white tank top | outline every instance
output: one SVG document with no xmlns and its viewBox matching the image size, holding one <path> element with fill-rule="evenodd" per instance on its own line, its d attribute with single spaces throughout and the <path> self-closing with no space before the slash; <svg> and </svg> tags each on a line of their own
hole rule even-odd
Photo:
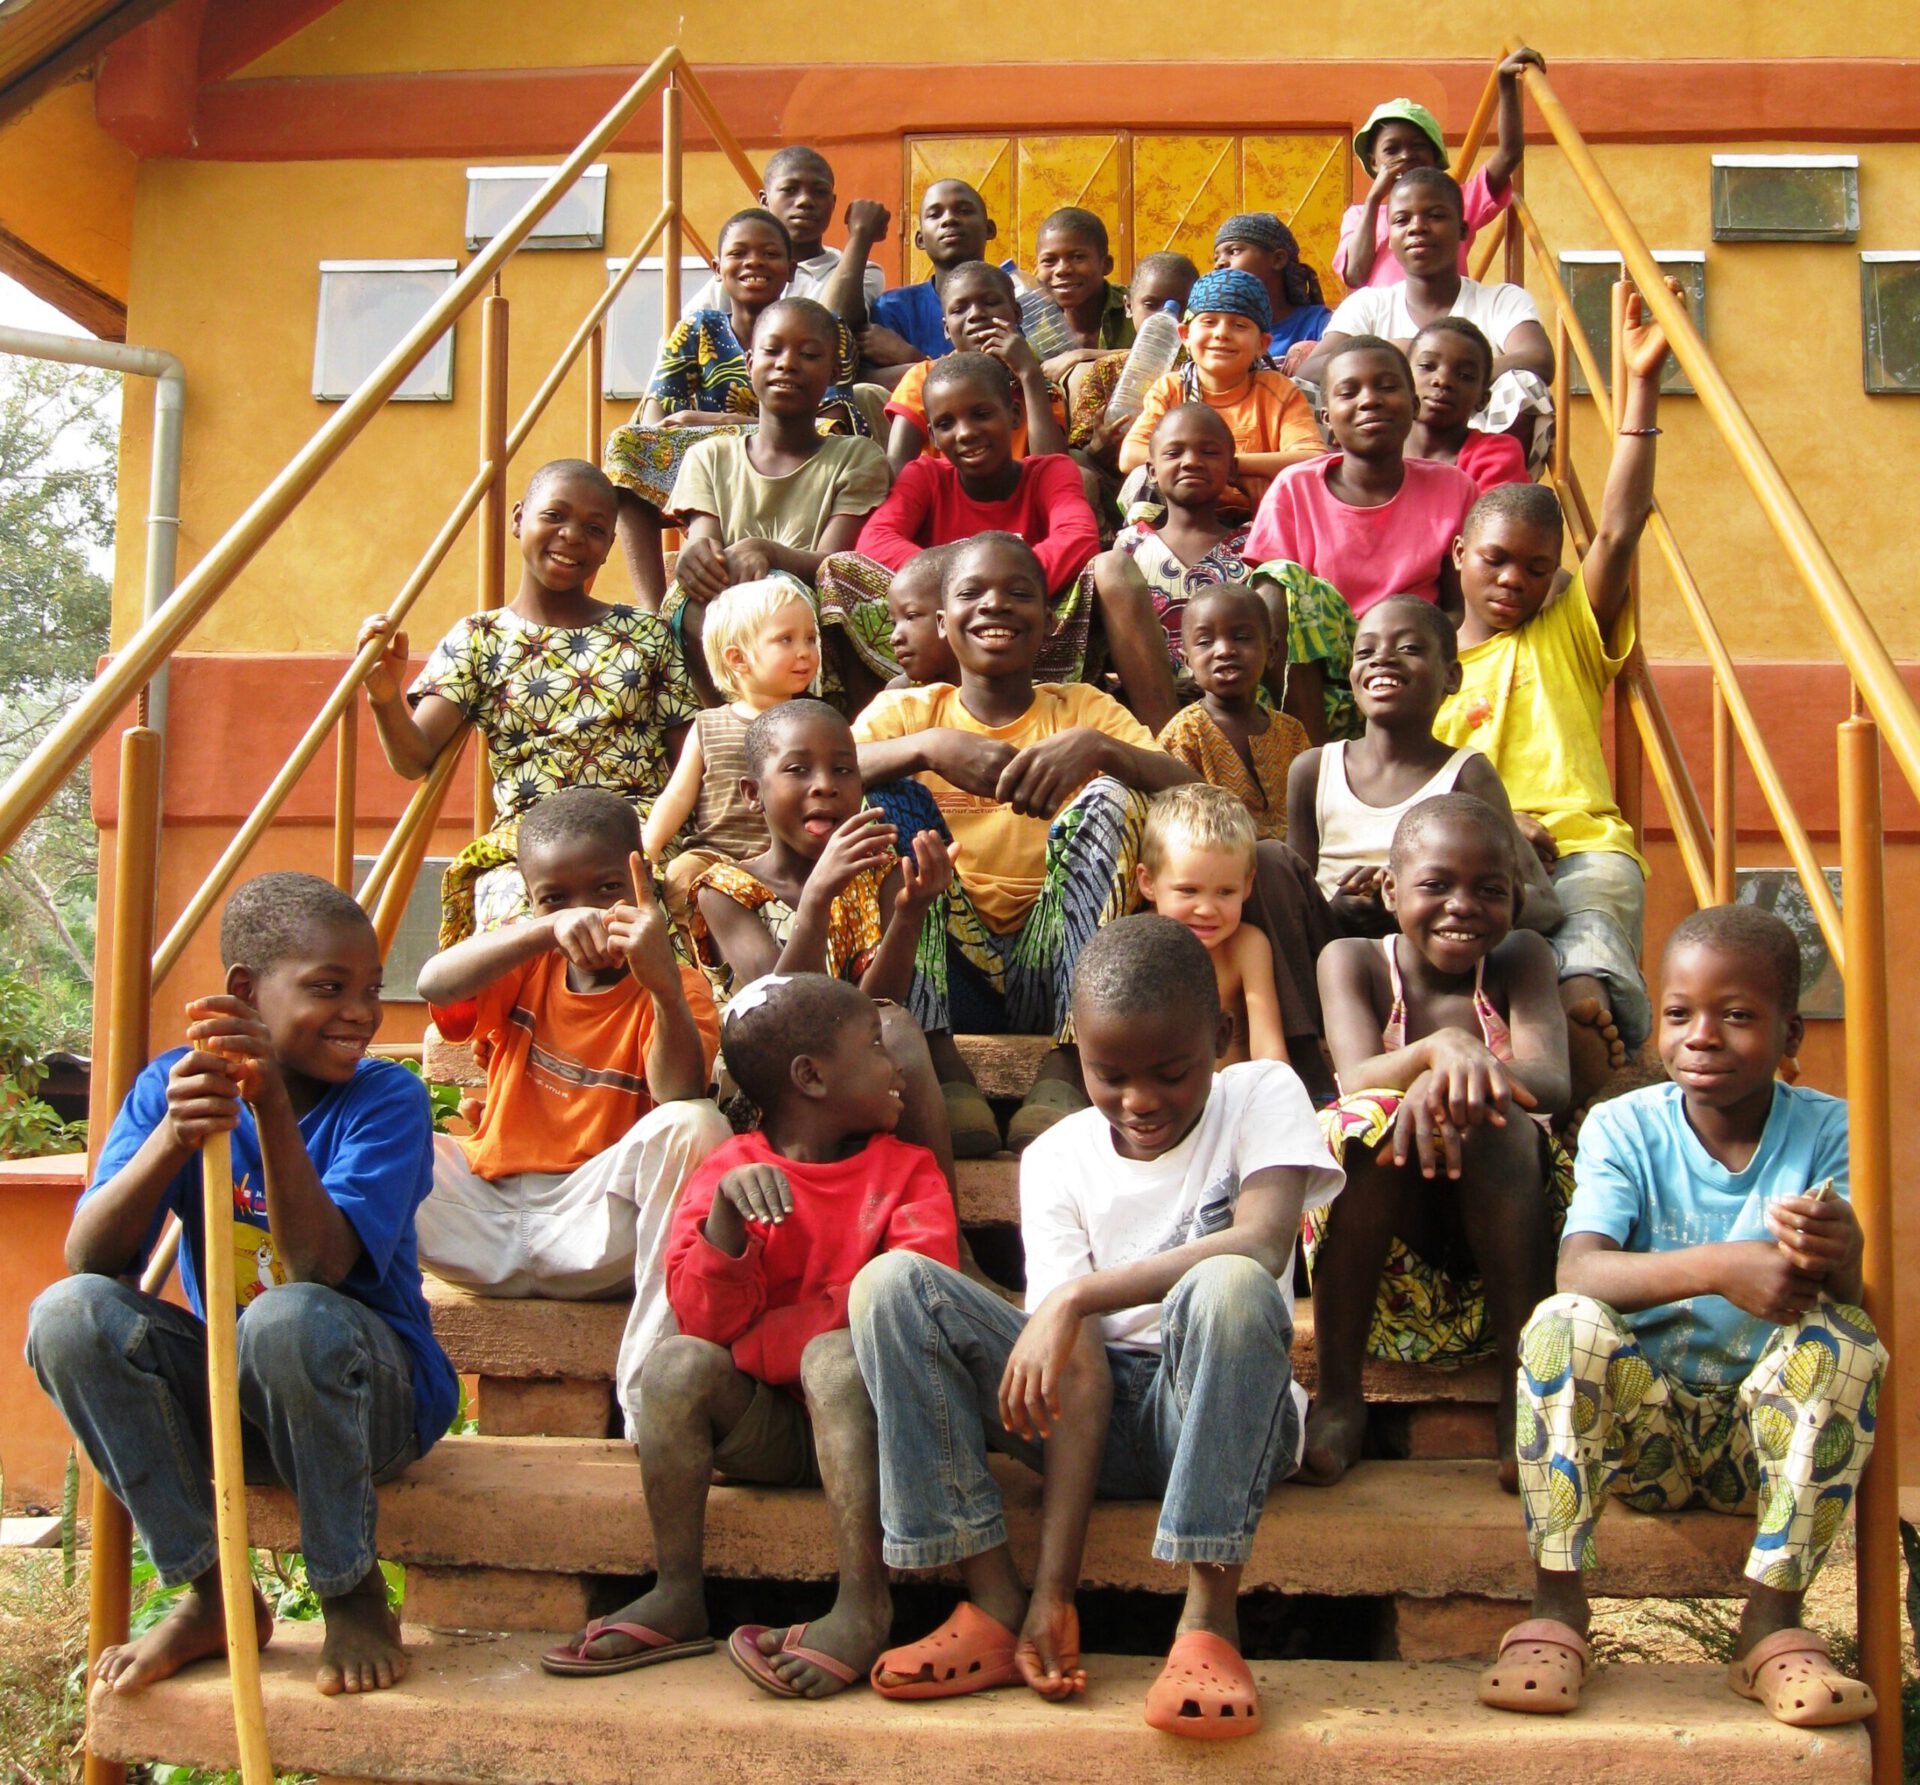
<svg viewBox="0 0 1920 1785">
<path fill-rule="evenodd" d="M 1319 847 L 1316 881 L 1323 893 L 1331 899 L 1345 873 L 1358 866 L 1383 866 L 1387 861 L 1394 832 L 1405 813 L 1420 802 L 1452 791 L 1464 761 L 1478 752 L 1469 747 L 1458 747 L 1430 780 L 1397 805 L 1379 807 L 1363 803 L 1350 789 L 1345 768 L 1345 740 L 1322 746 L 1315 800 Z"/>
</svg>

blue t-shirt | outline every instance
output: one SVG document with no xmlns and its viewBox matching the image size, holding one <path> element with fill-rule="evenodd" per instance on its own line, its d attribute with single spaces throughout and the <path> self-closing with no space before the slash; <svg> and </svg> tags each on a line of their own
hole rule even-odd
<svg viewBox="0 0 1920 1785">
<path fill-rule="evenodd" d="M 1768 1204 L 1803 1193 L 1831 1176 L 1836 1194 L 1849 1196 L 1847 1107 L 1843 1101 L 1815 1090 L 1776 1082 L 1773 1101 L 1758 1147 L 1745 1170 L 1731 1172 L 1707 1151 L 1687 1121 L 1681 1089 L 1667 1082 L 1596 1104 L 1580 1130 L 1575 1189 L 1564 1233 L 1599 1233 L 1631 1252 L 1674 1251 L 1728 1241 L 1772 1240 L 1763 1220 Z M 1670 1378 L 1694 1388 L 1731 1388 L 1748 1375 L 1775 1328 L 1720 1296 L 1704 1296 L 1620 1316 L 1638 1337 L 1650 1362 Z"/>
<path fill-rule="evenodd" d="M 354 1228 L 363 1250 L 338 1288 L 386 1321 L 410 1353 L 418 1449 L 423 1455 L 447 1429 L 457 1406 L 458 1384 L 452 1366 L 433 1335 L 417 1258 L 413 1215 L 432 1189 L 432 1119 L 427 1089 L 418 1078 L 390 1060 L 362 1059 L 352 1080 L 329 1088 L 298 1125 L 310 1159 L 326 1191 Z M 239 1126 L 230 1139 L 235 1193 L 234 1221 L 226 1240 L 235 1250 L 237 1299 L 242 1309 L 259 1294 L 285 1279 L 268 1228 L 262 1156 L 254 1113 L 243 1103 Z M 145 1067 L 112 1125 L 84 1201 L 126 1166 L 165 1117 L 168 1074 L 186 1050 L 174 1048 Z M 142 1251 L 142 1262 L 158 1240 L 169 1211 L 182 1219 L 184 1241 L 178 1261 L 181 1283 L 191 1309 L 203 1318 L 204 1232 L 200 1161 L 196 1155 L 167 1185 Z"/>
<path fill-rule="evenodd" d="M 1276 325 L 1270 337 L 1270 354 L 1277 361 L 1290 348 L 1301 341 L 1316 342 L 1323 338 L 1333 313 L 1330 307 L 1323 305 L 1302 305 L 1295 307 L 1287 317 Z"/>
<path fill-rule="evenodd" d="M 943 307 L 933 280 L 929 279 L 887 290 L 870 304 L 869 313 L 871 321 L 892 330 L 911 342 L 930 359 L 939 359 L 954 351 L 946 332 Z"/>
</svg>

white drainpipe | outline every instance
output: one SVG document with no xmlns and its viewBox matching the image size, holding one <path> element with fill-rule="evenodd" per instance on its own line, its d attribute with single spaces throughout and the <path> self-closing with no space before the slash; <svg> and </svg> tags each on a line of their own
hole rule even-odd
<svg viewBox="0 0 1920 1785">
<path fill-rule="evenodd" d="M 0 352 L 62 363 L 85 365 L 156 380 L 143 610 L 150 617 L 171 594 L 175 585 L 180 502 L 182 439 L 185 402 L 185 374 L 181 360 L 164 350 L 0 326 Z M 149 685 L 147 723 L 165 739 L 169 675 L 164 664 Z"/>
</svg>

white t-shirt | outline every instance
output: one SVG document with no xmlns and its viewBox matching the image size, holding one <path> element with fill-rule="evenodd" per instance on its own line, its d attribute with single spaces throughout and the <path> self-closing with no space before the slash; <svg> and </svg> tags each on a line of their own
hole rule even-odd
<svg viewBox="0 0 1920 1785">
<path fill-rule="evenodd" d="M 1541 322 L 1539 308 L 1523 286 L 1501 282 L 1484 284 L 1462 275 L 1458 295 L 1449 313 L 1473 322 L 1486 335 L 1496 354 L 1503 352 L 1509 335 L 1521 322 Z M 1335 310 L 1325 332 L 1329 335 L 1372 334 L 1396 341 L 1409 341 L 1419 332 L 1408 305 L 1408 286 L 1404 280 L 1388 285 L 1362 288 L 1350 294 Z"/>
<path fill-rule="evenodd" d="M 797 263 L 782 296 L 818 298 L 826 283 L 841 262 L 841 252 L 824 247 L 817 255 Z M 718 278 L 714 276 L 682 301 L 682 316 L 690 315 L 699 310 L 730 311 L 730 306 Z M 869 262 L 863 272 L 863 286 L 869 306 L 885 288 L 885 277 L 881 268 Z"/>
<path fill-rule="evenodd" d="M 1096 1108 L 1066 1116 L 1034 1142 L 1020 1160 L 1021 1222 L 1027 1270 L 1026 1306 L 1030 1312 L 1061 1283 L 1098 1271 L 1122 1267 L 1231 1227 L 1242 1183 L 1251 1175 L 1276 1166 L 1302 1169 L 1308 1176 L 1303 1210 L 1326 1206 L 1344 1185 L 1344 1175 L 1329 1152 L 1307 1094 L 1290 1065 L 1258 1060 L 1229 1066 L 1219 1073 L 1199 1121 L 1180 1144 L 1148 1162 L 1124 1158 L 1114 1149 L 1110 1127 Z M 1161 1346 L 1158 1303 L 1109 1312 L 1100 1319 L 1106 1344 L 1154 1352 Z M 1292 1256 L 1277 1278 L 1291 1320 L 1294 1308 Z M 1296 1381 L 1292 1391 L 1304 1418 L 1306 1394 Z"/>
</svg>

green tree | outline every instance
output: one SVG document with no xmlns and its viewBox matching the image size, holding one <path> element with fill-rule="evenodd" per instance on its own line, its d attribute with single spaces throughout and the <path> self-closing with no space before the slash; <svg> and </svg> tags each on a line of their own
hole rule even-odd
<svg viewBox="0 0 1920 1785">
<path fill-rule="evenodd" d="M 91 679 L 109 636 L 110 586 L 99 567 L 113 544 L 119 379 L 106 374 L 0 355 L 0 639 L 0 774 L 12 773 Z M 90 814 L 88 776 L 84 768 L 70 780 L 0 864 L 0 933 L 8 938 L 3 974 L 15 974 L 37 1047 L 87 1049 L 91 1014 L 98 838 Z"/>
</svg>

